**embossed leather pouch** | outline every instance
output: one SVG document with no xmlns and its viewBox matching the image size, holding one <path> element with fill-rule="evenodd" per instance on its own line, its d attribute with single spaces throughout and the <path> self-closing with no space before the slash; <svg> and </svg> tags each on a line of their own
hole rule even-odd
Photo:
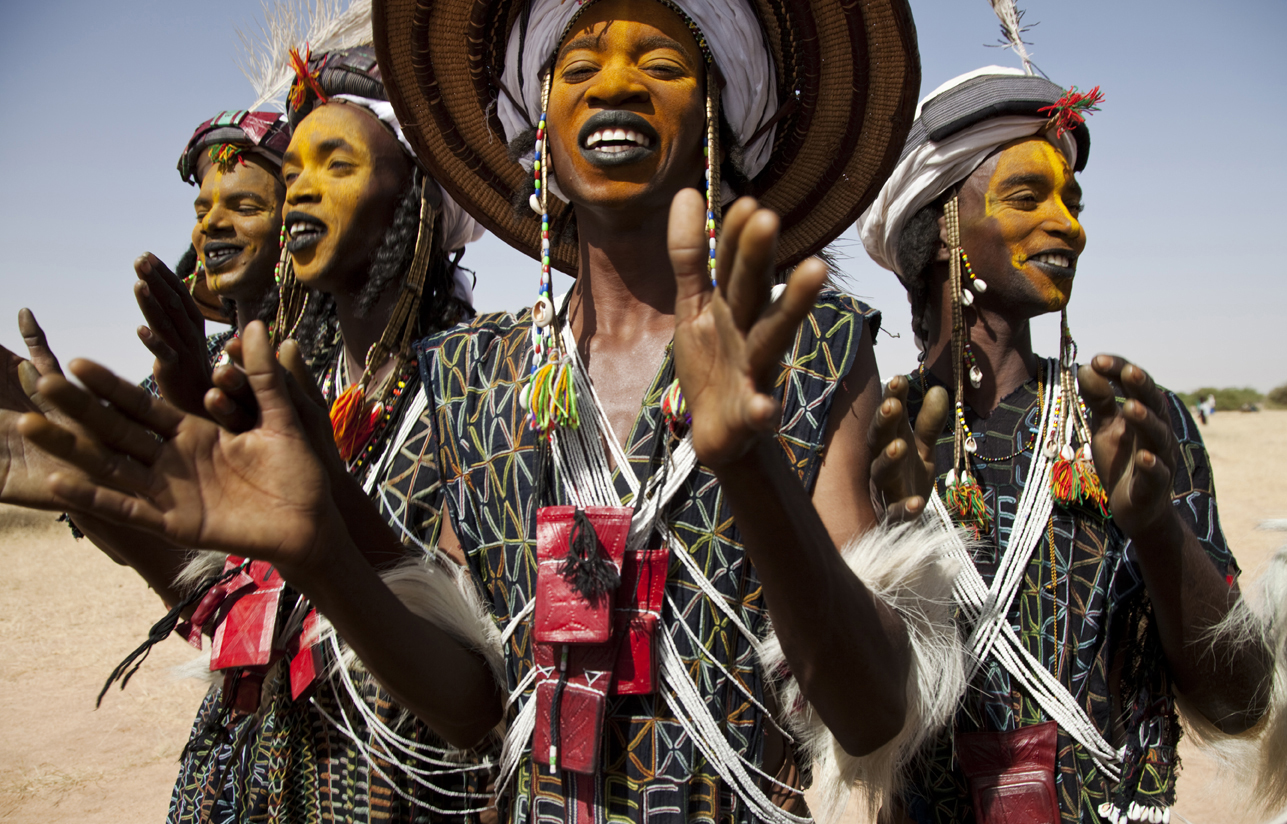
<svg viewBox="0 0 1287 824">
<path fill-rule="evenodd" d="M 1057 723 L 1051 721 L 1006 732 L 959 733 L 956 737 L 957 756 L 970 785 L 976 821 L 980 824 L 1057 824 L 1060 820 L 1054 773 L 1057 742 Z"/>
<path fill-rule="evenodd" d="M 615 599 L 612 593 L 592 601 L 582 596 L 563 573 L 568 553 L 577 508 L 572 506 L 541 507 L 537 514 L 537 573 L 536 602 L 533 631 L 535 640 L 544 643 L 603 643 L 610 639 L 612 631 L 612 609 Z M 583 511 L 594 528 L 599 552 L 621 572 L 625 547 L 633 511 L 631 507 L 585 507 Z"/>
</svg>

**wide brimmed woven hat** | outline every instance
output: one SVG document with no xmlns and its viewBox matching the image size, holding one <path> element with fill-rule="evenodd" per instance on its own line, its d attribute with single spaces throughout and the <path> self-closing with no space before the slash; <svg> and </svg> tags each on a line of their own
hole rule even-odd
<svg viewBox="0 0 1287 824">
<path fill-rule="evenodd" d="M 779 110 L 771 160 L 744 190 L 781 216 L 778 264 L 784 269 L 821 250 L 856 220 L 876 194 L 897 161 L 912 122 L 920 85 L 920 68 L 914 27 L 907 0 L 749 0 L 763 28 L 777 75 L 778 101 L 797 101 Z M 540 216 L 514 211 L 515 194 L 525 192 L 532 176 L 511 158 L 496 111 L 508 37 L 528 0 L 373 0 L 375 46 L 389 97 L 417 154 L 443 186 L 493 233 L 531 256 L 539 250 Z M 573 215 L 569 204 L 550 198 L 551 264 L 565 272 L 576 273 L 578 249 L 562 230 Z"/>
</svg>

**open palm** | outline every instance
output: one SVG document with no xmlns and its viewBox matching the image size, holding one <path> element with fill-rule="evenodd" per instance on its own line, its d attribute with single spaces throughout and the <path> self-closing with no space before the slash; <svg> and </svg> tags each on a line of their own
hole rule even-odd
<svg viewBox="0 0 1287 824">
<path fill-rule="evenodd" d="M 83 433 L 70 431 L 34 414 L 24 415 L 18 425 L 22 433 L 48 453 L 77 467 L 83 475 L 55 472 L 47 480 L 51 490 L 69 508 L 154 532 L 179 545 L 223 550 L 268 561 L 282 568 L 307 566 L 328 522 L 330 492 L 325 473 L 304 436 L 262 324 L 255 323 L 245 333 L 245 367 L 261 412 L 257 427 L 236 435 L 205 419 L 181 412 L 94 363 L 76 360 L 70 367 L 93 395 L 54 375 L 40 379 L 39 392 L 83 428 Z"/>
<path fill-rule="evenodd" d="M 668 235 L 669 250 L 676 279 L 676 328 L 674 342 L 676 371 L 692 421 L 693 444 L 700 460 L 709 467 L 719 467 L 743 455 L 757 437 L 772 430 L 777 423 L 778 405 L 766 391 L 782 356 L 801 321 L 810 310 L 826 277 L 825 265 L 815 258 L 798 265 L 780 299 L 770 300 L 780 221 L 771 211 L 759 209 L 752 198 L 742 198 L 726 212 L 717 260 L 717 286 L 710 283 L 709 244 L 704 230 L 706 205 L 697 190 L 682 190 L 672 201 Z"/>
</svg>

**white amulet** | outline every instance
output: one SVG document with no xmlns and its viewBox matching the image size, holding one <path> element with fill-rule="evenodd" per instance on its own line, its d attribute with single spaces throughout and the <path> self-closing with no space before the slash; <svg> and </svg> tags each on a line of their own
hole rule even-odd
<svg viewBox="0 0 1287 824">
<path fill-rule="evenodd" d="M 544 328 L 550 325 L 554 318 L 554 310 L 552 304 L 547 297 L 541 296 L 535 303 L 532 310 L 533 319 L 538 328 Z"/>
</svg>

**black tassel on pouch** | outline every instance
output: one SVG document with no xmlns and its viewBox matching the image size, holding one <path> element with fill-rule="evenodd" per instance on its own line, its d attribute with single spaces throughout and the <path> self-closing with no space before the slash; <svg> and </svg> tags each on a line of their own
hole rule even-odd
<svg viewBox="0 0 1287 824">
<path fill-rule="evenodd" d="M 620 576 L 616 567 L 600 550 L 600 543 L 592 522 L 581 507 L 575 510 L 573 525 L 569 535 L 568 552 L 561 572 L 565 579 L 589 602 L 597 603 L 599 599 L 612 592 L 619 586 Z"/>
</svg>

